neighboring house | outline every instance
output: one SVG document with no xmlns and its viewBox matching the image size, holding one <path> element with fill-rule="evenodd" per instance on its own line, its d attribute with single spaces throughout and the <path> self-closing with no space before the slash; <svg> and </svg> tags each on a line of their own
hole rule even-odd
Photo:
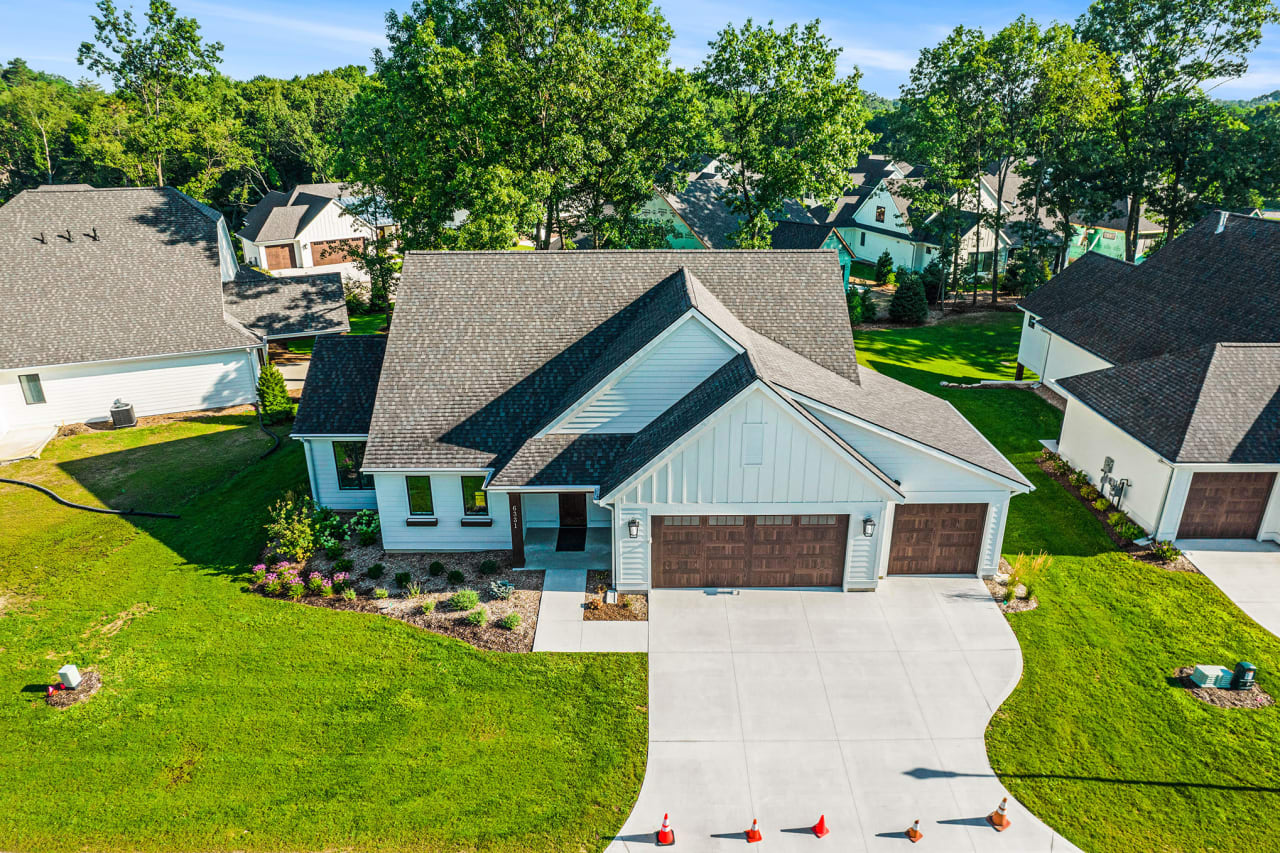
<svg viewBox="0 0 1280 853">
<path fill-rule="evenodd" d="M 776 222 L 774 229 L 771 233 L 771 248 L 777 250 L 803 250 L 826 249 L 835 251 L 842 271 L 841 280 L 848 286 L 852 264 L 855 254 L 835 226 L 823 224 L 786 221 Z"/>
<path fill-rule="evenodd" d="M 368 278 L 352 266 L 353 257 L 368 241 L 394 227 L 390 217 L 382 216 L 373 221 L 356 215 L 349 209 L 355 201 L 350 188 L 340 183 L 298 185 L 289 194 L 272 190 L 246 214 L 242 229 L 238 234 L 246 263 L 259 268 L 274 271 L 297 270 L 329 265 L 344 265 L 342 273 L 359 278 Z"/>
<path fill-rule="evenodd" d="M 346 331 L 347 321 L 340 280 L 336 274 L 279 280 L 239 268 L 223 215 L 172 188 L 95 189 L 84 184 L 26 190 L 0 208 L 0 251 L 5 259 L 0 279 L 9 315 L 20 323 L 20 330 L 0 338 L 0 432 L 107 419 L 115 399 L 131 404 L 139 416 L 253 403 L 258 372 L 268 338 Z"/>
<path fill-rule="evenodd" d="M 1023 300 L 1024 323 L 1018 361 L 1068 400 L 1058 448 L 1063 457 L 1095 482 L 1124 483 L 1116 501 L 1136 522 L 1159 538 L 1236 538 L 1280 540 L 1280 501 L 1275 484 L 1280 467 L 1280 264 L 1280 222 L 1221 212 L 1206 219 L 1138 266 L 1097 254 L 1087 254 Z"/>
<path fill-rule="evenodd" d="M 1280 209 L 1255 208 L 1250 213 L 1251 216 L 1273 220 L 1280 220 Z"/>
<path fill-rule="evenodd" d="M 379 510 L 384 548 L 391 551 L 512 550 L 518 566 L 549 567 L 569 549 L 597 555 L 618 588 L 785 586 L 867 589 L 890 574 L 990 574 L 998 565 L 1010 498 L 1032 486 L 950 403 L 857 365 L 835 251 L 611 251 L 585 252 L 408 252 L 393 325 L 385 346 L 349 335 L 318 342 L 292 437 L 304 442 L 314 498 L 322 505 Z"/>
</svg>

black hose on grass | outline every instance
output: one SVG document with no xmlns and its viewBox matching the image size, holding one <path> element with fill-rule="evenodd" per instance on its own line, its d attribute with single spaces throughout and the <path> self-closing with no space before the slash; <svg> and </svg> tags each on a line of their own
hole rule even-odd
<svg viewBox="0 0 1280 853">
<path fill-rule="evenodd" d="M 8 484 L 26 487 L 39 491 L 52 499 L 59 504 L 70 508 L 103 514 L 159 518 L 178 519 L 182 517 L 176 514 L 152 512 L 136 510 L 119 510 L 88 506 L 74 503 L 64 499 L 45 487 L 29 482 L 6 478 L 0 478 L 0 483 Z"/>
<path fill-rule="evenodd" d="M 268 450 L 259 456 L 260 461 L 273 453 L 279 448 L 281 440 L 279 436 L 267 429 L 262 417 L 261 405 L 258 403 L 253 403 L 257 415 L 260 428 L 264 433 L 273 439 L 273 446 Z"/>
</svg>

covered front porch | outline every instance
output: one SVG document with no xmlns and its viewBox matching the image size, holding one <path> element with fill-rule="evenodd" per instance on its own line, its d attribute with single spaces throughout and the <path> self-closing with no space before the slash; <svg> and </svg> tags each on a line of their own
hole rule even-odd
<svg viewBox="0 0 1280 853">
<path fill-rule="evenodd" d="M 546 570 L 562 569 L 611 571 L 612 566 L 612 512 L 594 503 L 592 491 L 547 492 L 543 491 L 514 491 L 509 493 L 511 504 L 512 542 L 517 564 L 529 569 Z"/>
</svg>

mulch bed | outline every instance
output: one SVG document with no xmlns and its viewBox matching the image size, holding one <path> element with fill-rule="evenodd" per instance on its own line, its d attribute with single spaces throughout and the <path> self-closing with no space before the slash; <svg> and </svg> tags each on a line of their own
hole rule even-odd
<svg viewBox="0 0 1280 853">
<path fill-rule="evenodd" d="M 1120 535 L 1107 520 L 1107 514 L 1117 511 L 1113 506 L 1104 511 L 1096 509 L 1090 501 L 1085 499 L 1080 493 L 1080 489 L 1072 484 L 1069 479 L 1069 474 L 1060 474 L 1055 471 L 1050 461 L 1042 457 L 1037 457 L 1037 464 L 1046 474 L 1057 482 L 1083 506 L 1098 519 L 1106 534 L 1118 548 L 1138 561 L 1170 571 L 1190 573 L 1199 573 L 1198 569 L 1184 556 L 1180 556 L 1171 561 L 1162 560 L 1150 548 L 1138 545 Z"/>
<path fill-rule="evenodd" d="M 542 590 L 543 572 L 535 570 L 512 570 L 510 550 L 398 554 L 382 551 L 380 539 L 372 546 L 359 546 L 353 538 L 343 556 L 355 562 L 350 574 L 358 597 L 354 600 L 308 593 L 299 603 L 336 610 L 376 613 L 437 633 L 459 639 L 481 649 L 508 652 L 531 652 Z M 466 621 L 467 613 L 450 611 L 445 603 L 458 589 L 475 589 L 488 616 L 485 624 L 476 627 Z M 321 552 L 308 559 L 299 574 L 305 579 L 314 570 L 329 578 L 335 572 L 334 562 Z M 505 579 L 516 588 L 510 599 L 496 599 L 489 592 L 491 582 Z M 398 586 L 395 577 L 400 572 L 410 573 L 410 582 L 420 586 L 420 595 L 409 598 L 407 590 Z M 509 631 L 496 623 L 512 612 L 520 614 L 520 625 Z M 481 563 L 490 558 L 499 564 L 498 574 L 486 575 L 478 571 Z M 446 577 L 451 570 L 461 570 L 466 577 L 461 584 L 451 584 Z M 381 563 L 385 570 L 377 580 L 366 576 L 369 566 Z M 429 573 L 429 565 L 436 560 L 443 564 L 446 572 L 434 577 Z M 270 595 L 262 584 L 253 589 L 264 596 L 288 599 L 285 595 Z M 374 589 L 387 589 L 388 598 L 374 598 Z M 434 604 L 434 610 L 426 611 L 429 602 Z"/>
<path fill-rule="evenodd" d="M 1256 708 L 1275 705 L 1275 699 L 1256 684 L 1246 690 L 1234 690 L 1197 686 L 1191 677 L 1195 667 L 1185 666 L 1176 669 L 1174 675 L 1179 684 L 1201 702 L 1222 708 Z"/>
<path fill-rule="evenodd" d="M 609 571 L 592 570 L 587 573 L 586 594 L 586 605 L 584 609 L 584 621 L 647 621 L 647 594 L 620 594 L 618 604 L 605 604 L 603 591 L 609 587 Z M 629 606 L 622 606 L 624 601 Z"/>
<path fill-rule="evenodd" d="M 196 410 L 149 416 L 138 417 L 136 427 L 148 427 L 208 417 L 235 415 L 254 414 L 255 410 L 252 405 L 244 405 L 201 410 Z M 110 431 L 114 428 L 109 420 L 90 423 L 68 424 L 60 427 L 57 433 L 58 437 L 64 437 Z"/>
<path fill-rule="evenodd" d="M 87 669 L 81 675 L 81 682 L 75 690 L 62 690 L 46 696 L 45 702 L 51 707 L 61 709 L 86 701 L 100 689 L 102 685 L 101 674 L 95 669 Z"/>
</svg>

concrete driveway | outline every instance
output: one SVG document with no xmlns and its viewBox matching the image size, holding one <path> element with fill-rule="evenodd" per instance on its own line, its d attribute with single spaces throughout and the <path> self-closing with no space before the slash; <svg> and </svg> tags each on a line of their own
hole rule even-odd
<svg viewBox="0 0 1280 853">
<path fill-rule="evenodd" d="M 1248 615 L 1273 634 L 1280 636 L 1280 545 L 1252 540 L 1177 540 L 1175 543 L 1193 563 Z"/>
<path fill-rule="evenodd" d="M 741 850 L 750 820 L 759 819 L 765 840 L 757 850 L 904 851 L 906 826 L 919 817 L 928 849 L 942 851 L 1042 851 L 1075 849 L 1011 801 L 1012 828 L 999 835 L 983 821 L 1005 794 L 988 763 L 983 738 L 986 722 L 1020 677 L 1021 658 L 1015 637 L 981 582 L 975 579 L 890 579 L 875 593 L 777 590 L 657 590 L 650 594 L 650 739 L 647 772 L 637 804 L 610 851 L 650 850 L 664 812 L 670 812 L 679 850 L 691 851 Z M 820 841 L 806 830 L 824 812 L 832 834 Z"/>
</svg>

